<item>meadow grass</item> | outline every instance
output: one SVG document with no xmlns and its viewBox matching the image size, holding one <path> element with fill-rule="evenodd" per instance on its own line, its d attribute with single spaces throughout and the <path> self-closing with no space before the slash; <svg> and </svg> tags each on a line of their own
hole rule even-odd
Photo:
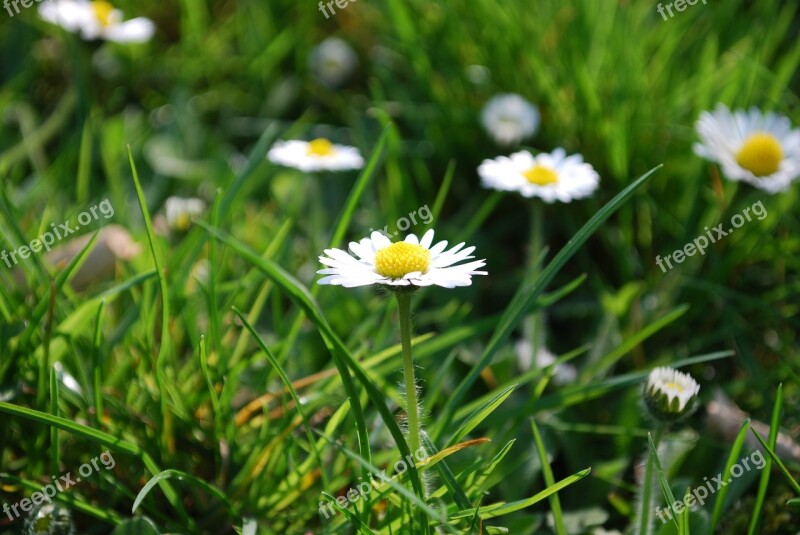
<svg viewBox="0 0 800 535">
<path fill-rule="evenodd" d="M 88 226 L 87 234 L 112 221 L 128 230 L 142 251 L 104 279 L 78 289 L 72 279 L 91 259 L 97 238 L 56 269 L 34 254 L 15 270 L 0 266 L 0 501 L 11 505 L 108 448 L 117 463 L 56 497 L 72 511 L 80 533 L 204 533 L 594 533 L 593 529 L 661 533 L 797 533 L 797 460 L 769 456 L 767 468 L 739 479 L 698 511 L 664 525 L 653 518 L 643 530 L 637 504 L 644 489 L 660 505 L 742 458 L 749 424 L 727 439 L 710 433 L 702 409 L 651 449 L 640 386 L 654 366 L 682 367 L 701 382 L 701 408 L 721 389 L 755 420 L 772 423 L 766 449 L 776 449 L 777 431 L 797 429 L 798 304 L 800 249 L 797 186 L 775 196 L 723 178 L 718 169 L 693 154 L 694 121 L 717 102 L 778 112 L 800 125 L 798 5 L 777 0 L 708 2 L 663 21 L 653 3 L 609 0 L 358 0 L 327 20 L 314 3 L 285 0 L 224 2 L 118 2 L 128 16 L 148 16 L 157 24 L 156 38 L 142 45 L 88 43 L 39 19 L 34 8 L 0 22 L 0 248 L 12 250 L 107 198 L 116 211 L 112 220 Z M 413 298 L 413 352 L 424 408 L 422 441 L 427 457 L 388 481 L 372 477 L 414 453 L 407 443 L 401 345 L 396 304 L 381 291 L 317 286 L 318 256 L 425 207 L 430 207 L 433 221 L 408 230 L 475 245 L 490 274 L 456 290 L 425 288 Z M 540 107 L 542 127 L 527 147 L 581 153 L 602 178 L 591 199 L 541 206 L 543 255 L 529 249 L 531 199 L 481 189 L 476 166 L 503 153 L 480 127 L 480 107 L 497 92 L 518 92 Z M 264 157 L 276 139 L 327 137 L 359 147 L 368 162 L 361 172 L 311 175 L 273 165 Z M 759 200 L 769 213 L 665 274 L 654 261 Z M 333 90 L 313 78 L 307 62 L 312 48 L 330 34 L 347 40 L 358 53 L 359 65 L 349 82 Z M 571 384 L 554 383 L 555 366 L 520 371 L 515 345 L 533 312 L 542 319 L 549 349 L 578 371 Z M 184 233 L 164 234 L 158 224 L 170 194 L 206 198 L 209 210 Z M 344 507 L 336 499 L 364 481 L 374 481 L 371 492 Z M 640 487 L 643 465 L 658 466 L 648 490 Z M 22 526 L 0 515 L 0 532 L 16 533 Z"/>
</svg>

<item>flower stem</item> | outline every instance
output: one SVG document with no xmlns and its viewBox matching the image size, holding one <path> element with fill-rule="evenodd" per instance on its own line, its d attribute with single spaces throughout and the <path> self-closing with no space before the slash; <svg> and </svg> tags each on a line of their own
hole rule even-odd
<svg viewBox="0 0 800 535">
<path fill-rule="evenodd" d="M 541 261 L 540 256 L 542 252 L 543 244 L 542 213 L 543 207 L 536 203 L 532 206 L 531 226 L 530 230 L 531 248 L 529 252 L 529 275 L 531 283 L 535 282 L 538 278 L 541 270 Z M 529 317 L 525 325 L 527 333 L 527 338 L 530 345 L 532 359 L 531 368 L 537 368 L 537 358 L 539 350 L 543 340 L 542 331 L 542 315 L 540 311 L 535 311 Z"/>
<path fill-rule="evenodd" d="M 401 289 L 396 293 L 399 309 L 399 315 L 400 327 L 406 395 L 406 409 L 408 421 L 408 439 L 411 452 L 415 452 L 419 449 L 420 443 L 419 414 L 414 365 L 411 344 L 411 301 L 412 293 Z"/>
</svg>

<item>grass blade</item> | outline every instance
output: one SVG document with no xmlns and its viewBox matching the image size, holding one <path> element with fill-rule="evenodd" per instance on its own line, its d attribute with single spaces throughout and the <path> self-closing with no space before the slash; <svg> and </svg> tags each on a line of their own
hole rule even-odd
<svg viewBox="0 0 800 535">
<path fill-rule="evenodd" d="M 732 446 L 724 469 L 722 473 L 725 474 L 729 473 L 733 465 L 738 461 L 747 433 L 747 431 L 750 427 L 750 421 L 748 417 L 743 423 Z M 723 511 L 724 501 L 729 489 L 725 486 L 718 491 L 715 501 L 711 523 L 711 531 L 714 531 Z"/>
</svg>

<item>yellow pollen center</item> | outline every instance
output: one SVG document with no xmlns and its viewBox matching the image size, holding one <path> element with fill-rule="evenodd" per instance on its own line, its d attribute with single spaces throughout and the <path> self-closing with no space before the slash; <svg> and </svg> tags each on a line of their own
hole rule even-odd
<svg viewBox="0 0 800 535">
<path fill-rule="evenodd" d="M 542 186 L 558 182 L 558 176 L 556 172 L 550 168 L 539 165 L 534 165 L 534 166 L 522 173 L 522 174 L 530 183 Z"/>
<path fill-rule="evenodd" d="M 394 279 L 398 279 L 412 272 L 419 272 L 424 273 L 428 271 L 430 260 L 430 251 L 421 246 L 405 242 L 396 242 L 376 252 L 374 261 L 377 273 L 385 277 Z"/>
<path fill-rule="evenodd" d="M 329 140 L 323 138 L 319 138 L 312 141 L 308 143 L 307 154 L 310 156 L 330 156 L 334 154 L 334 150 L 333 145 Z"/>
<path fill-rule="evenodd" d="M 114 10 L 113 5 L 107 2 L 100 0 L 92 2 L 92 8 L 95 16 L 102 26 L 106 27 L 110 25 L 111 20 L 111 16 Z"/>
<path fill-rule="evenodd" d="M 780 163 L 783 158 L 783 153 L 781 145 L 775 137 L 769 134 L 763 133 L 755 133 L 747 138 L 739 151 L 736 155 L 736 161 L 741 167 L 751 172 L 755 175 L 761 177 L 770 175 L 778 171 Z"/>
<path fill-rule="evenodd" d="M 684 388 L 680 385 L 674 382 L 670 382 L 665 384 L 665 387 L 671 389 L 676 390 L 680 393 L 684 392 Z"/>
</svg>

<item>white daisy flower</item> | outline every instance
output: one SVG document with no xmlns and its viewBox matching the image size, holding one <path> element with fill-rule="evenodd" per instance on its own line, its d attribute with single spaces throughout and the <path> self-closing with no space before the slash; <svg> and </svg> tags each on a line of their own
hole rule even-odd
<svg viewBox="0 0 800 535">
<path fill-rule="evenodd" d="M 183 198 L 174 196 L 168 198 L 165 202 L 165 213 L 168 226 L 173 230 L 184 232 L 189 229 L 193 217 L 201 215 L 205 212 L 206 204 L 203 200 L 196 198 Z"/>
<path fill-rule="evenodd" d="M 323 83 L 331 87 L 338 87 L 348 80 L 354 71 L 358 63 L 356 54 L 348 43 L 339 38 L 331 37 L 322 41 L 311 53 L 309 60 L 309 65 L 314 76 Z"/>
<path fill-rule="evenodd" d="M 475 246 L 465 247 L 463 242 L 446 251 L 448 241 L 441 241 L 432 247 L 434 232 L 431 228 L 419 240 L 415 234 L 409 234 L 404 241 L 393 243 L 379 231 L 372 232 L 370 237 L 349 244 L 349 249 L 356 257 L 340 249 L 325 249 L 325 256 L 319 256 L 320 263 L 329 266 L 316 272 L 325 276 L 317 283 L 353 287 L 375 284 L 394 286 L 428 286 L 435 285 L 447 288 L 471 285 L 471 275 L 487 275 L 486 271 L 475 271 L 485 265 L 485 260 L 479 260 L 457 265 L 457 263 L 474 258 L 471 254 Z"/>
<path fill-rule="evenodd" d="M 657 367 L 650 372 L 644 391 L 645 402 L 653 415 L 657 418 L 663 420 L 674 420 L 687 415 L 691 411 L 693 402 L 700 390 L 698 383 L 689 375 L 668 367 Z"/>
<path fill-rule="evenodd" d="M 519 368 L 523 373 L 529 371 L 534 363 L 533 358 L 532 344 L 528 341 L 523 339 L 516 342 L 515 347 Z M 562 363 L 556 365 L 554 369 L 553 383 L 557 385 L 564 385 L 573 383 L 577 377 L 577 370 L 573 365 Z M 547 349 L 544 345 L 540 345 L 540 349 L 536 353 L 535 365 L 537 369 L 542 369 L 547 367 L 556 362 L 557 357 Z"/>
<path fill-rule="evenodd" d="M 520 151 L 508 157 L 501 156 L 493 160 L 486 160 L 477 168 L 484 187 L 505 191 L 516 191 L 525 197 L 538 197 L 548 203 L 559 201 L 568 203 L 573 200 L 590 196 L 599 186 L 599 176 L 592 166 L 584 162 L 580 154 L 567 156 L 564 149 L 558 148 L 551 153 L 541 153 L 535 157 L 529 151 Z"/>
<path fill-rule="evenodd" d="M 57 0 L 44 3 L 39 7 L 39 15 L 46 21 L 58 25 L 71 32 L 80 34 L 83 39 L 88 40 L 102 39 L 122 43 L 138 43 L 145 42 L 151 39 L 155 31 L 155 24 L 149 19 L 141 17 L 123 21 L 123 13 L 107 1 L 71 0 Z"/>
<path fill-rule="evenodd" d="M 364 166 L 364 160 L 357 148 L 348 146 L 334 144 L 322 137 L 309 142 L 298 140 L 279 141 L 275 143 L 268 153 L 267 158 L 274 163 L 302 170 L 308 172 L 327 170 L 336 171 L 359 169 Z"/>
<path fill-rule="evenodd" d="M 793 128 L 788 118 L 772 113 L 762 114 L 755 106 L 748 111 L 738 109 L 732 113 L 725 105 L 718 104 L 714 112 L 703 112 L 695 125 L 701 142 L 694 145 L 694 150 L 697 155 L 719 164 L 726 178 L 735 181 L 742 181 L 771 194 L 786 190 L 793 180 L 800 177 L 800 130 Z"/>
<path fill-rule="evenodd" d="M 481 114 L 481 121 L 486 130 L 499 145 L 514 145 L 534 134 L 538 128 L 540 119 L 539 111 L 535 106 L 518 94 L 508 93 L 510 94 L 499 94 L 491 98 L 485 105 Z"/>
</svg>

